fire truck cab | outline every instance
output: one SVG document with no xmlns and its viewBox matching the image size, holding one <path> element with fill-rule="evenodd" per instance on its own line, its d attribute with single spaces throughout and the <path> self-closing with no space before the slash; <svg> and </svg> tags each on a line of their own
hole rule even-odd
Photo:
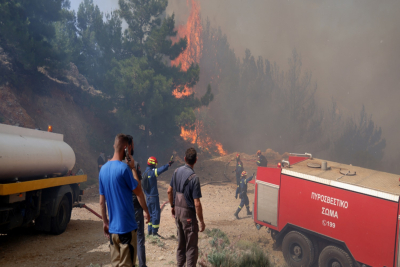
<svg viewBox="0 0 400 267">
<path fill-rule="evenodd" d="M 313 158 L 309 156 L 292 155 L 286 163 L 276 167 L 258 167 L 257 175 L 255 181 L 255 193 L 253 218 L 257 228 L 268 227 L 276 246 L 281 248 L 285 259 L 289 266 L 301 267 L 314 266 L 324 267 L 355 266 L 400 266 L 399 249 L 399 204 L 400 188 L 398 175 Z"/>
</svg>

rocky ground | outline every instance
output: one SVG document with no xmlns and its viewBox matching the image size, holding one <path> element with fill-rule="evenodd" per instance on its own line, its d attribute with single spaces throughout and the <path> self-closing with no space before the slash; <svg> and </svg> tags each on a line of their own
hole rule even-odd
<svg viewBox="0 0 400 267">
<path fill-rule="evenodd" d="M 36 232 L 31 229 L 19 229 L 7 235 L 0 236 L 0 266 L 90 266 L 90 264 L 101 266 L 109 266 L 110 257 L 108 243 L 102 233 L 102 221 L 85 209 L 74 209 L 71 220 L 65 233 L 58 236 L 54 236 Z M 286 266 L 283 259 L 282 252 L 273 250 L 273 242 L 265 227 L 258 231 L 255 227 L 251 216 L 246 216 L 244 209 L 239 215 L 241 220 L 236 220 L 233 215 L 240 201 L 234 198 L 236 186 L 233 182 L 234 177 L 231 172 L 234 168 L 233 154 L 224 157 L 208 160 L 200 160 L 195 169 L 199 176 L 202 184 L 202 201 L 206 226 L 207 229 L 217 228 L 226 233 L 232 244 L 241 240 L 253 243 L 264 250 L 274 266 Z M 172 266 L 176 264 L 175 253 L 177 245 L 175 224 L 170 214 L 170 207 L 168 203 L 162 211 L 160 233 L 165 239 L 157 239 L 147 238 L 146 243 L 146 252 L 149 267 L 164 266 Z M 86 190 L 83 202 L 99 213 L 98 196 L 98 189 L 96 185 Z M 199 246 L 200 250 L 200 262 L 207 263 L 207 256 L 211 251 L 210 238 L 204 233 L 200 233 Z M 159 184 L 160 198 L 161 204 L 167 200 L 167 191 L 173 168 L 160 176 Z M 247 172 L 252 173 L 255 169 L 254 156 L 244 155 L 243 160 Z M 248 189 L 251 206 L 254 198 L 254 186 L 250 184 Z"/>
</svg>

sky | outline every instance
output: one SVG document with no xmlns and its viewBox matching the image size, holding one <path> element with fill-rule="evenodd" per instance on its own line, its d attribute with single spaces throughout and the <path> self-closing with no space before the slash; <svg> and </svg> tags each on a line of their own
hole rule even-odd
<svg viewBox="0 0 400 267">
<path fill-rule="evenodd" d="M 340 111 L 344 114 L 357 117 L 363 105 L 374 120 L 375 124 L 382 127 L 384 136 L 387 140 L 386 157 L 398 156 L 400 147 L 397 134 L 400 130 L 400 107 L 398 103 L 400 99 L 400 29 L 400 1 L 395 0 L 234 0 L 200 0 L 202 19 L 209 18 L 213 26 L 221 27 L 237 56 L 243 57 L 245 49 L 249 48 L 254 56 L 262 56 L 280 65 L 282 69 L 286 69 L 288 60 L 294 47 L 302 57 L 303 70 L 312 72 L 314 81 L 318 84 L 317 98 L 324 106 L 328 106 L 333 98 L 337 101 Z M 169 14 L 175 13 L 177 23 L 185 23 L 190 10 L 187 5 L 187 0 L 170 0 L 167 12 Z M 118 8 L 117 1 L 93 0 L 104 13 Z M 81 0 L 71 0 L 71 8 L 77 9 Z"/>
</svg>

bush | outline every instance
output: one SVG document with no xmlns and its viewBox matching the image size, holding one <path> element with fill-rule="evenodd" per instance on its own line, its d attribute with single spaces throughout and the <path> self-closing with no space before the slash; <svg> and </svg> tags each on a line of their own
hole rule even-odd
<svg viewBox="0 0 400 267">
<path fill-rule="evenodd" d="M 222 242 L 226 244 L 226 245 L 230 245 L 230 243 L 229 239 L 226 234 L 219 229 L 215 229 L 216 228 L 209 230 L 210 229 L 206 229 L 205 233 L 208 237 L 212 237 L 213 239 L 210 243 L 219 239 L 223 241 Z M 211 245 L 213 245 L 212 243 Z"/>
<path fill-rule="evenodd" d="M 257 244 L 254 243 L 247 240 L 239 240 L 235 245 L 235 247 L 241 250 L 247 251 L 245 250 L 250 250 L 257 247 Z"/>
<path fill-rule="evenodd" d="M 239 267 L 248 267 L 252 266 L 257 267 L 267 267 L 271 266 L 271 265 L 264 251 L 256 246 L 255 247 L 255 243 L 252 248 L 250 253 L 246 253 L 242 254 L 238 261 L 236 266 Z"/>
<path fill-rule="evenodd" d="M 209 242 L 213 248 L 212 252 L 208 254 L 207 259 L 210 264 L 214 267 L 267 267 L 271 266 L 269 261 L 264 251 L 260 248 L 256 244 L 246 240 L 241 240 L 234 245 L 229 246 L 230 242 L 226 234 L 219 229 L 212 229 L 205 232 L 207 236 L 213 239 Z"/>
</svg>

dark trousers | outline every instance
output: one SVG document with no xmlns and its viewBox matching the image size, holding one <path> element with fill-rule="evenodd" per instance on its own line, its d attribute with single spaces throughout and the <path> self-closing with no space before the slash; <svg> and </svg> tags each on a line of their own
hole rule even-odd
<svg viewBox="0 0 400 267">
<path fill-rule="evenodd" d="M 149 223 L 148 224 L 148 233 L 149 235 L 154 234 L 154 235 L 158 233 L 159 228 L 160 224 L 160 219 L 161 211 L 160 207 L 159 196 L 148 196 L 146 199 L 147 204 L 150 215 L 151 218 Z"/>
<path fill-rule="evenodd" d="M 137 231 L 137 256 L 139 260 L 139 267 L 146 267 L 146 261 L 145 244 L 144 223 L 143 209 L 141 208 L 135 207 L 135 218 L 138 226 Z"/>
<path fill-rule="evenodd" d="M 199 228 L 197 220 L 193 221 L 194 220 L 181 220 L 178 218 L 176 218 L 176 222 L 178 234 L 177 262 L 177 266 L 180 267 L 185 266 L 185 262 L 187 267 L 195 267 L 197 263 L 198 257 L 198 238 Z"/>
<path fill-rule="evenodd" d="M 241 178 L 241 174 L 240 173 L 236 173 L 236 179 L 238 188 L 239 187 Z"/>
</svg>

